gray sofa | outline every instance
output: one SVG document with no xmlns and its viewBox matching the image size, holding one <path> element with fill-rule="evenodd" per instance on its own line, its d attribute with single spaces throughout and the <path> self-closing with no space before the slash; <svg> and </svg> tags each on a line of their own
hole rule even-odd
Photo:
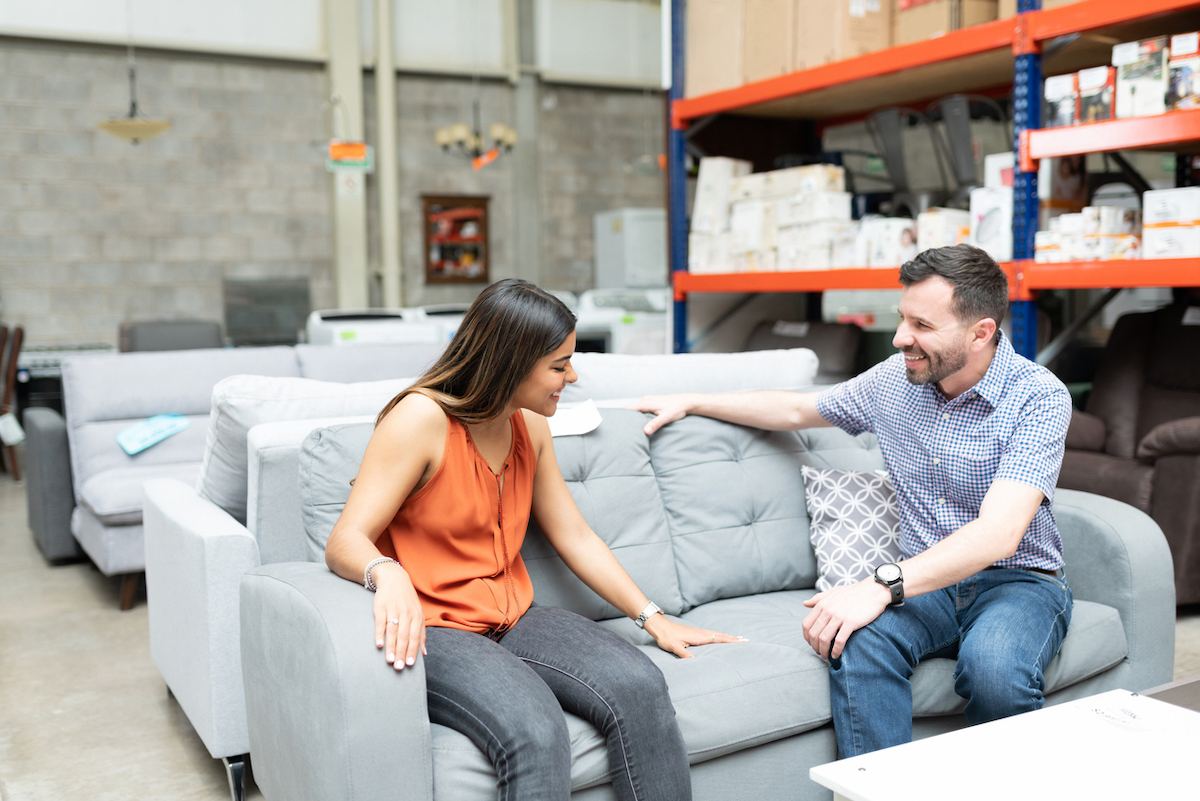
<svg viewBox="0 0 1200 801">
<path fill-rule="evenodd" d="M 680 620 L 749 637 L 749 643 L 696 647 L 694 660 L 679 660 L 657 649 L 646 636 L 573 577 L 533 526 L 522 550 L 534 582 L 537 602 L 572 609 L 640 644 L 665 673 L 690 757 L 695 798 L 828 798 L 830 793 L 808 780 L 808 768 L 836 758 L 825 664 L 804 644 L 800 627 L 816 578 L 800 465 L 872 471 L 883 464 L 872 435 L 854 438 L 834 429 L 772 434 L 699 418 L 687 418 L 648 438 L 640 430 L 647 416 L 621 409 L 604 409 L 602 426 L 589 434 L 555 439 L 556 454 L 580 510 L 648 595 Z M 374 647 L 370 592 L 333 575 L 320 563 L 280 562 L 251 569 L 241 580 L 241 653 L 249 737 L 257 784 L 268 799 L 495 799 L 495 776 L 485 756 L 462 735 L 427 721 L 422 664 L 396 675 Z M 1174 636 L 1171 558 L 1160 530 L 1145 513 L 1111 499 L 1063 489 L 1054 503 L 1077 605 L 1066 642 L 1047 672 L 1049 704 L 1120 687 L 1137 690 L 1171 680 Z M 299 513 L 311 541 L 318 543 L 340 511 L 372 427 L 370 422 L 347 422 L 311 431 L 299 455 Z M 953 660 L 930 659 L 914 675 L 915 734 L 921 737 L 963 725 L 962 700 L 953 692 Z M 588 724 L 567 715 L 572 738 L 574 797 L 612 799 L 603 740 Z M 261 441 L 294 442 L 298 432 L 280 424 L 255 431 Z M 172 483 L 162 481 L 147 493 L 165 493 Z"/>
<path fill-rule="evenodd" d="M 299 345 L 294 347 L 185 350 L 168 352 L 114 353 L 68 358 L 62 364 L 66 418 L 51 409 L 31 408 L 24 413 L 30 467 L 27 488 L 29 522 L 35 541 L 51 562 L 74 558 L 86 553 L 105 575 L 125 575 L 121 608 L 130 607 L 144 563 L 141 484 L 148 477 L 173 477 L 190 484 L 197 481 L 205 451 L 212 391 L 218 380 L 236 374 L 303 377 L 337 381 L 368 381 L 416 374 L 440 352 L 441 346 L 411 345 L 340 347 Z M 116 433 L 142 419 L 160 413 L 184 414 L 191 423 L 187 429 L 134 456 L 127 456 L 116 443 Z"/>
</svg>

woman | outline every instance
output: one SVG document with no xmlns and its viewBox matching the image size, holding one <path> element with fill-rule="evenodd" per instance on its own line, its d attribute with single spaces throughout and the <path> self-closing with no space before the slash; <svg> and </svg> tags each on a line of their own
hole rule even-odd
<svg viewBox="0 0 1200 801">
<path fill-rule="evenodd" d="M 565 563 L 595 592 L 641 625 L 664 650 L 688 658 L 687 646 L 738 640 L 727 635 L 682 625 L 658 613 L 580 514 L 560 473 L 545 418 L 554 414 L 563 387 L 577 378 L 569 363 L 575 347 L 574 316 L 559 300 L 528 282 L 509 279 L 487 288 L 469 309 L 455 337 L 439 360 L 410 388 L 391 401 L 380 414 L 346 506 L 327 543 L 326 562 L 336 574 L 376 590 L 374 605 L 376 643 L 397 671 L 414 664 L 419 650 L 425 657 L 429 719 L 462 732 L 490 757 L 499 778 L 500 799 L 567 798 L 570 792 L 570 746 L 563 709 L 590 721 L 606 736 L 616 795 L 623 799 L 691 798 L 687 756 L 662 674 L 642 652 L 596 623 L 564 610 L 532 606 L 532 584 L 519 553 L 530 512 Z"/>
</svg>

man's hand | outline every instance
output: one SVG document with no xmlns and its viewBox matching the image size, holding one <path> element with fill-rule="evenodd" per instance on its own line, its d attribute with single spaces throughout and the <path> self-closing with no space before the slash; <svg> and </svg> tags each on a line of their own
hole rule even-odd
<svg viewBox="0 0 1200 801">
<path fill-rule="evenodd" d="M 818 655 L 824 658 L 839 658 L 852 632 L 867 625 L 878 617 L 892 600 L 890 591 L 871 577 L 852 585 L 840 586 L 818 594 L 803 603 L 812 610 L 804 620 L 802 625 L 806 641 Z"/>
<path fill-rule="evenodd" d="M 689 394 L 676 394 L 674 395 L 648 395 L 633 403 L 629 404 L 624 408 L 656 414 L 654 418 L 644 426 L 644 432 L 648 435 L 652 434 L 664 425 L 681 419 L 688 414 L 694 400 L 694 396 Z"/>
</svg>

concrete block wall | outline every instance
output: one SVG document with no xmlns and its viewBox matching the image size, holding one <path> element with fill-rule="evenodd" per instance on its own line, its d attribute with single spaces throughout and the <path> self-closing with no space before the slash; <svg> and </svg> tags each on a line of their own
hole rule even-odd
<svg viewBox="0 0 1200 801">
<path fill-rule="evenodd" d="M 116 48 L 7 39 L 0 40 L 0 320 L 25 327 L 28 344 L 116 343 L 121 321 L 194 318 L 223 320 L 222 279 L 309 278 L 314 305 L 332 305 L 329 193 L 321 146 L 327 137 L 324 70 L 316 65 L 138 51 L 138 100 L 143 116 L 167 118 L 174 126 L 163 136 L 134 146 L 96 130 L 97 121 L 125 115 L 130 105 L 124 51 Z"/>
</svg>

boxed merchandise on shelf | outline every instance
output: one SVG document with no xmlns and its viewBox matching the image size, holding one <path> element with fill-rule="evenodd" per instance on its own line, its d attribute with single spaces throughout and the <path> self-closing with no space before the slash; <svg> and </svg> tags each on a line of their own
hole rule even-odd
<svg viewBox="0 0 1200 801">
<path fill-rule="evenodd" d="M 755 199 L 762 199 L 769 196 L 767 172 L 745 174 L 735 177 L 731 183 L 731 202 Z"/>
<path fill-rule="evenodd" d="M 733 249 L 731 232 L 719 233 L 690 233 L 688 240 L 688 268 L 690 272 L 698 274 L 727 273 L 733 270 Z"/>
<path fill-rule="evenodd" d="M 885 49 L 892 44 L 892 0 L 796 0 L 793 70 L 803 70 Z"/>
<path fill-rule="evenodd" d="M 713 233 L 729 230 L 729 209 L 733 198 L 732 185 L 735 178 L 750 174 L 752 167 L 749 161 L 720 157 L 701 158 L 691 218 L 691 231 Z"/>
<path fill-rule="evenodd" d="M 1166 111 L 1166 99 L 1169 75 L 1168 61 L 1170 49 L 1167 37 L 1156 37 L 1143 40 L 1115 45 L 1112 51 L 1112 64 L 1117 69 L 1116 92 L 1116 118 L 1126 118 L 1158 115 Z"/>
<path fill-rule="evenodd" d="M 1131 209 L 1109 206 L 1087 206 L 1079 212 L 1062 214 L 1050 221 L 1049 230 L 1035 234 L 1035 260 L 1042 261 L 1073 262 L 1139 259 L 1141 239 L 1137 212 Z"/>
<path fill-rule="evenodd" d="M 1169 109 L 1188 109 L 1200 106 L 1200 33 L 1192 32 L 1172 36 L 1170 41 L 1169 78 L 1166 105 Z"/>
<path fill-rule="evenodd" d="M 893 42 L 897 45 L 920 41 L 942 36 L 952 31 L 997 19 L 998 9 L 997 0 L 898 0 L 893 31 Z"/>
<path fill-rule="evenodd" d="M 777 229 L 775 218 L 775 204 L 769 200 L 755 199 L 734 202 L 731 207 L 730 216 L 730 226 L 734 250 L 739 253 L 770 250 L 774 248 Z"/>
<path fill-rule="evenodd" d="M 1200 226 L 1178 226 L 1172 227 L 1161 224 L 1147 224 L 1144 230 L 1142 241 L 1143 257 L 1147 259 L 1190 258 L 1200 257 Z"/>
<path fill-rule="evenodd" d="M 929 249 L 955 245 L 968 241 L 970 235 L 970 213 L 962 210 L 934 207 L 918 214 L 916 227 L 918 253 Z"/>
<path fill-rule="evenodd" d="M 824 192 L 843 192 L 845 188 L 845 169 L 839 165 L 821 164 L 812 164 L 764 172 L 766 182 L 765 197 L 779 197 L 801 193 Z"/>
<path fill-rule="evenodd" d="M 1006 19 L 1013 16 L 1017 13 L 1017 0 L 999 0 L 998 5 L 998 19 Z M 1041 7 L 1044 10 L 1072 4 L 1082 0 L 1042 0 Z"/>
<path fill-rule="evenodd" d="M 1013 191 L 1011 187 L 984 187 L 970 190 L 970 234 L 972 243 L 984 250 L 998 263 L 1012 260 L 1012 235 Z"/>
<path fill-rule="evenodd" d="M 1116 79 L 1116 69 L 1110 65 L 1081 70 L 1077 74 L 1078 102 L 1077 120 L 1081 123 L 1087 123 L 1105 121 L 1114 118 L 1114 110 Z"/>
<path fill-rule="evenodd" d="M 1038 176 L 1039 216 L 1039 229 L 1047 230 L 1051 219 L 1061 214 L 1081 210 L 1087 203 L 1086 160 L 1084 156 L 1067 156 L 1058 158 L 1047 158 L 1040 161 Z M 1014 156 L 1011 152 L 985 155 L 985 188 L 1013 187 Z"/>
<path fill-rule="evenodd" d="M 793 70 L 796 28 L 795 17 L 799 0 L 744 0 L 743 20 L 743 83 L 750 83 L 783 75 Z"/>
<path fill-rule="evenodd" d="M 743 0 L 692 0 L 688 4 L 686 19 L 686 35 L 687 39 L 685 89 L 689 98 L 739 86 L 743 80 Z"/>
<path fill-rule="evenodd" d="M 833 243 L 848 231 L 852 231 L 856 228 L 855 224 L 848 220 L 827 220 L 799 225 L 781 227 L 778 232 L 777 243 L 777 266 L 780 271 L 797 271 L 830 269 L 833 265 Z"/>
<path fill-rule="evenodd" d="M 1142 247 L 1145 258 L 1169 258 L 1200 257 L 1200 187 L 1184 187 L 1180 188 L 1148 191 L 1143 194 L 1143 236 Z"/>
<path fill-rule="evenodd" d="M 828 220 L 839 220 L 848 221 L 852 218 L 851 210 L 852 194 L 845 192 L 801 192 L 776 200 L 776 223 L 781 227 Z"/>
<path fill-rule="evenodd" d="M 858 235 L 866 240 L 868 249 L 867 266 L 873 268 L 888 268 L 900 266 L 917 255 L 917 247 L 915 221 L 909 218 L 868 217 L 863 220 Z"/>
<path fill-rule="evenodd" d="M 870 252 L 869 242 L 863 231 L 863 223 L 854 223 L 834 237 L 831 248 L 831 268 L 860 268 L 868 265 Z"/>
<path fill-rule="evenodd" d="M 1042 127 L 1047 128 L 1072 126 L 1079 123 L 1079 91 L 1076 72 L 1046 77 L 1043 84 L 1043 98 Z"/>
</svg>

